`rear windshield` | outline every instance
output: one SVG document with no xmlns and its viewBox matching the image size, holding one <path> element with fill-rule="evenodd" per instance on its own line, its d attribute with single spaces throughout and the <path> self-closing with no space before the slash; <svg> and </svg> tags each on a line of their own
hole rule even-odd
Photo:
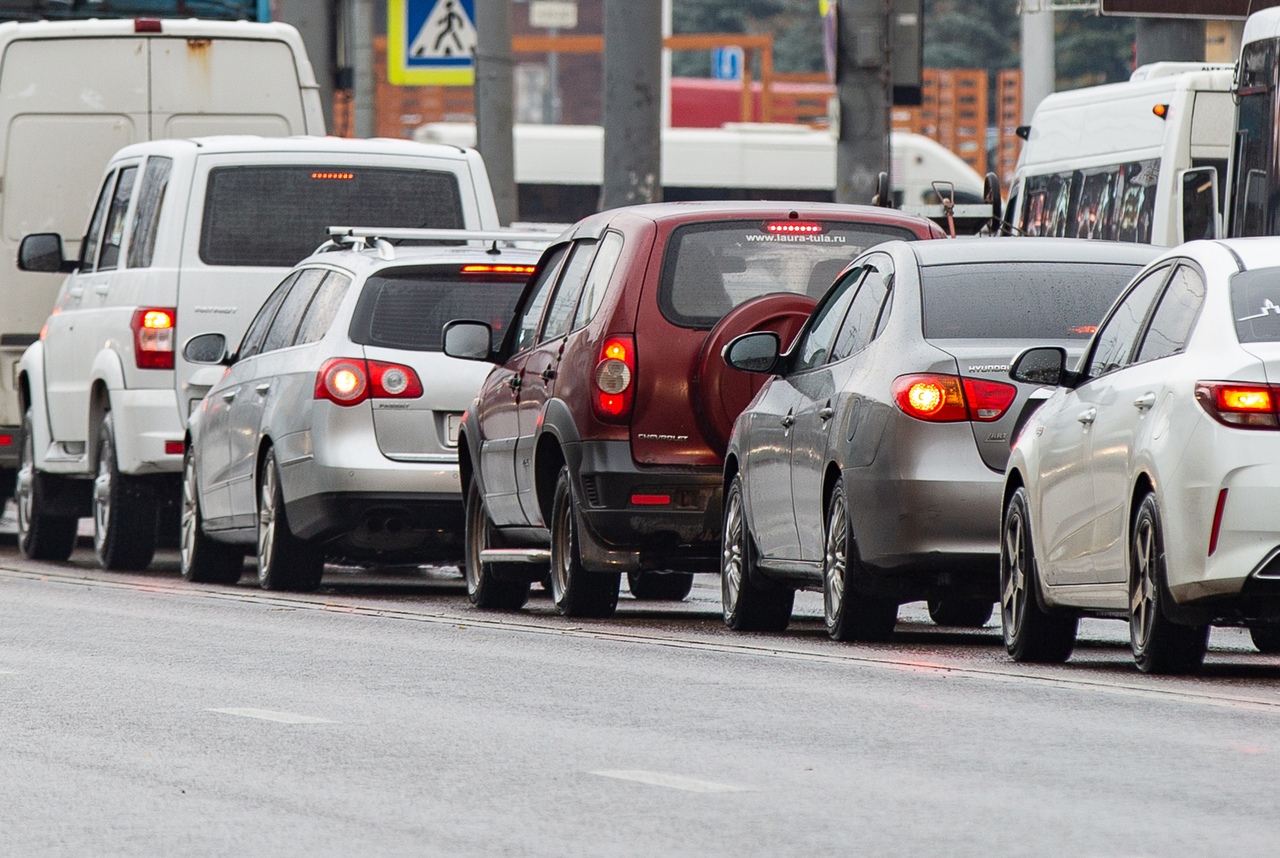
<svg viewBox="0 0 1280 858">
<path fill-rule="evenodd" d="M 658 302 L 665 317 L 674 324 L 694 328 L 711 328 L 734 307 L 752 298 L 772 292 L 801 293 L 819 299 L 832 284 L 841 270 L 867 247 L 892 239 L 914 240 L 918 236 L 904 228 L 867 224 L 779 221 L 774 228 L 800 227 L 814 231 L 796 234 L 769 232 L 769 222 L 755 221 L 723 221 L 679 227 L 668 242 Z"/>
<path fill-rule="evenodd" d="M 942 265 L 921 268 L 924 336 L 928 339 L 1082 339 L 1090 337 L 1124 287 L 1138 272 L 1141 266 L 1115 264 L 1044 263 L 1014 263 Z"/>
<path fill-rule="evenodd" d="M 462 274 L 457 266 L 387 270 L 367 279 L 357 305 L 349 332 L 352 341 L 360 344 L 417 351 L 440 351 L 443 325 L 451 320 L 466 319 L 487 321 L 495 331 L 493 342 L 500 342 L 527 280 L 525 276 L 506 276 Z"/>
<path fill-rule="evenodd" d="M 209 171 L 199 253 L 203 262 L 209 265 L 246 266 L 293 266 L 325 240 L 327 226 L 342 225 L 407 228 L 460 228 L 464 225 L 457 179 L 453 173 L 404 169 L 328 166 L 226 166 Z"/>
<path fill-rule="evenodd" d="M 1280 268 L 1273 267 L 1240 272 L 1230 279 L 1230 292 L 1237 335 L 1240 343 L 1263 342 L 1280 342 Z"/>
</svg>

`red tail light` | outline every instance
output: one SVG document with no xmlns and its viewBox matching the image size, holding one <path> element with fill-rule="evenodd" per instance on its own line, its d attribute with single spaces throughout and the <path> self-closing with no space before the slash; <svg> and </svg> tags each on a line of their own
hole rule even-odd
<svg viewBox="0 0 1280 858">
<path fill-rule="evenodd" d="M 1201 381 L 1196 384 L 1195 398 L 1208 414 L 1222 424 L 1238 428 L 1255 429 L 1280 429 L 1280 415 L 1277 411 L 1277 400 L 1280 387 L 1274 385 L 1224 382 Z"/>
<path fill-rule="evenodd" d="M 162 24 L 160 19 L 154 18 L 136 18 L 134 21 L 134 33 L 158 33 L 162 32 Z"/>
<path fill-rule="evenodd" d="M 615 336 L 605 339 L 594 375 L 595 390 L 592 400 L 597 417 L 607 422 L 624 422 L 630 415 L 633 401 L 635 368 L 635 350 L 633 338 L 629 336 Z"/>
<path fill-rule="evenodd" d="M 978 379 L 939 374 L 913 374 L 900 377 L 894 381 L 892 389 L 896 403 L 903 412 L 914 418 L 930 422 L 961 422 L 965 421 L 990 422 L 1001 418 L 1016 398 L 1017 390 L 1014 385 Z"/>
<path fill-rule="evenodd" d="M 134 338 L 135 364 L 139 369 L 174 369 L 174 354 L 176 310 L 172 308 L 145 308 L 135 311 L 131 323 Z"/>
<path fill-rule="evenodd" d="M 1216 552 L 1224 510 L 1228 492 L 1228 489 L 1222 488 L 1220 492 L 1216 503 L 1207 555 L 1211 556 Z"/>
<path fill-rule="evenodd" d="M 317 375 L 314 398 L 328 400 L 342 406 L 353 406 L 372 398 L 415 398 L 422 395 L 423 389 L 416 372 L 410 367 L 378 361 L 367 361 L 361 358 L 333 358 L 323 363 Z"/>
</svg>

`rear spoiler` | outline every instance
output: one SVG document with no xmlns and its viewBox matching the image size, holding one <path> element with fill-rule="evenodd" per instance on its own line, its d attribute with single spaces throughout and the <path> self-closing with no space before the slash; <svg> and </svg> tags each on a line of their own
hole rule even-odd
<svg viewBox="0 0 1280 858">
<path fill-rule="evenodd" d="M 519 248 L 541 250 L 553 243 L 561 233 L 556 231 L 500 229 L 478 230 L 455 229 L 331 226 L 326 229 L 330 238 L 319 247 L 316 252 L 345 247 L 360 249 L 373 246 L 381 257 L 387 259 L 394 258 L 393 242 L 465 242 L 490 243 L 495 247 L 500 243 Z"/>
</svg>

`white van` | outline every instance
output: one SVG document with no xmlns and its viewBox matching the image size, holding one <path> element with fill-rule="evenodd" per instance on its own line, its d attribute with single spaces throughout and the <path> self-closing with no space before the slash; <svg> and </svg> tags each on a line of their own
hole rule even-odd
<svg viewBox="0 0 1280 858">
<path fill-rule="evenodd" d="M 1161 63 L 1139 68 L 1129 81 L 1048 95 L 1035 112 L 1010 195 L 1006 219 L 1025 235 L 1106 239 L 1172 246 L 1187 240 L 1220 235 L 1220 216 L 1233 137 L 1232 65 Z"/>
<path fill-rule="evenodd" d="M 161 140 L 125 147 L 110 160 L 78 252 L 66 259 L 58 233 L 27 235 L 19 249 L 19 265 L 29 271 L 70 271 L 39 337 L 19 361 L 17 384 L 24 417 L 22 452 L 16 490 L 20 547 L 30 558 L 65 559 L 73 548 L 78 517 L 93 514 L 98 557 L 106 568 L 144 568 L 150 561 L 160 533 L 176 534 L 186 420 L 224 368 L 189 364 L 180 355 L 180 343 L 214 330 L 236 344 L 268 295 L 292 266 L 326 240 L 329 225 L 494 229 L 499 223 L 484 164 L 476 151 L 402 141 L 319 138 L 213 137 L 193 140 Z"/>
<path fill-rule="evenodd" d="M 57 283 L 47 277 L 22 273 L 14 267 L 19 242 L 28 232 L 51 231 L 67 235 L 73 256 L 103 168 L 117 150 L 131 143 L 159 138 L 231 133 L 277 136 L 325 133 L 319 91 L 299 33 L 286 24 L 187 20 L 138 19 L 0 23 L 0 351 L 0 496 L 8 493 L 19 452 L 21 414 L 14 384 L 13 365 L 35 337 L 53 304 Z"/>
</svg>

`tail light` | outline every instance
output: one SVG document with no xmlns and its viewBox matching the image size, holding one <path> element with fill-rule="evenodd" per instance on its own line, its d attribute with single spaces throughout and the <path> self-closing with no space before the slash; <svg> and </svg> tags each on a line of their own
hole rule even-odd
<svg viewBox="0 0 1280 858">
<path fill-rule="evenodd" d="M 992 422 L 1001 418 L 1016 398 L 1017 388 L 1012 384 L 940 374 L 913 374 L 900 377 L 894 381 L 892 389 L 896 404 L 907 415 L 927 422 Z"/>
<path fill-rule="evenodd" d="M 173 369 L 175 357 L 174 347 L 175 339 L 174 333 L 176 314 L 175 308 L 146 308 L 135 311 L 131 323 L 134 339 L 135 362 L 138 369 Z"/>
<path fill-rule="evenodd" d="M 1197 383 L 1195 390 L 1195 398 L 1208 414 L 1222 424 L 1238 428 L 1259 429 L 1280 429 L 1280 416 L 1277 411 L 1277 394 L 1280 389 L 1276 385 L 1202 381 Z"/>
<path fill-rule="evenodd" d="M 606 339 L 602 347 L 594 375 L 595 390 L 592 400 L 597 417 L 607 422 L 623 422 L 630 416 L 633 401 L 635 368 L 635 349 L 633 339 L 629 336 L 614 336 Z"/>
<path fill-rule="evenodd" d="M 358 358 L 334 358 L 325 362 L 318 371 L 313 398 L 328 400 L 342 406 L 353 406 L 372 398 L 415 398 L 422 395 L 423 389 L 416 372 L 410 367 L 378 361 L 368 361 Z"/>
</svg>

